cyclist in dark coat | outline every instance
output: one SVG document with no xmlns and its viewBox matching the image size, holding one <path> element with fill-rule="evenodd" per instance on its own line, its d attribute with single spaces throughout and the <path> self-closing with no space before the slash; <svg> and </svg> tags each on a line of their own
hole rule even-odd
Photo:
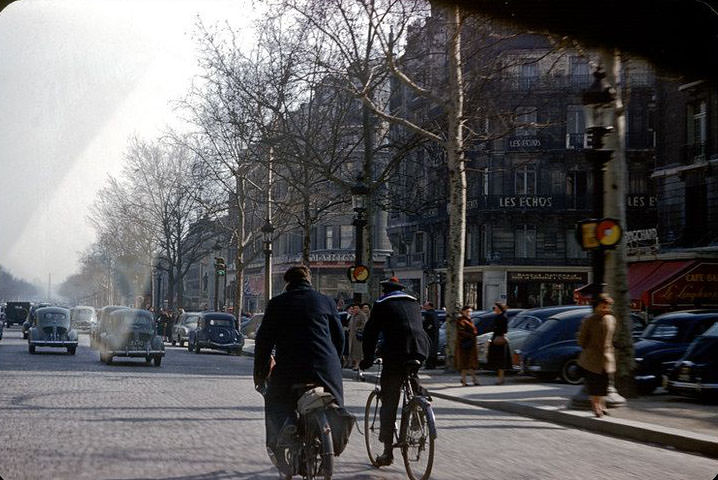
<svg viewBox="0 0 718 480">
<path fill-rule="evenodd" d="M 312 383 L 323 386 L 325 390 L 333 395 L 337 404 L 343 407 L 343 394 L 342 373 L 340 360 L 343 349 L 344 335 L 335 303 L 332 299 L 317 292 L 311 286 L 311 273 L 306 266 L 291 267 L 285 274 L 286 291 L 270 300 L 255 340 L 254 377 L 255 386 L 259 389 L 267 382 L 265 397 L 265 413 L 266 443 L 271 455 L 276 444 L 277 436 L 286 419 L 294 416 L 297 400 L 291 389 L 293 384 Z M 276 351 L 272 368 L 272 349 Z"/>
<path fill-rule="evenodd" d="M 415 298 L 403 292 L 404 287 L 395 276 L 381 283 L 384 294 L 375 303 L 371 311 L 370 317 L 364 329 L 363 340 L 363 359 L 359 367 L 364 370 L 372 366 L 379 334 L 383 333 L 383 341 L 378 354 L 383 360 L 383 368 L 381 378 L 382 401 L 380 415 L 380 439 L 384 444 L 384 452 L 376 459 L 377 465 L 390 465 L 393 460 L 392 444 L 394 427 L 402 383 L 406 374 L 406 362 L 412 360 L 424 361 L 428 356 L 430 344 L 429 339 L 423 328 L 419 304 Z"/>
</svg>

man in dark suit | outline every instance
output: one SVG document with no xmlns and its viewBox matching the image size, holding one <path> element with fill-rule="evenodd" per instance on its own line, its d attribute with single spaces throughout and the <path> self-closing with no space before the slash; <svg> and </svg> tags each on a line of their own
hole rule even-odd
<svg viewBox="0 0 718 480">
<path fill-rule="evenodd" d="M 317 292 L 311 287 L 311 271 L 304 265 L 289 268 L 284 276 L 285 292 L 271 299 L 265 311 L 262 323 L 255 337 L 254 382 L 257 389 L 262 390 L 266 382 L 265 408 L 266 443 L 270 456 L 277 467 L 275 449 L 278 434 L 287 419 L 294 418 L 297 398 L 291 387 L 296 384 L 310 383 L 322 386 L 326 392 L 331 393 L 339 406 L 343 407 L 343 386 L 340 360 L 344 342 L 344 334 L 335 303 L 332 299 Z M 276 354 L 272 360 L 272 349 Z"/>
<path fill-rule="evenodd" d="M 397 412 L 402 382 L 406 374 L 406 362 L 412 360 L 425 361 L 429 351 L 429 340 L 423 328 L 419 304 L 415 298 L 402 291 L 404 287 L 395 276 L 381 283 L 384 294 L 375 302 L 368 321 L 365 326 L 363 336 L 363 359 L 359 367 L 364 370 L 372 366 L 379 334 L 383 333 L 383 340 L 379 354 L 383 360 L 383 368 L 381 378 L 382 403 L 380 413 L 380 439 L 384 444 L 384 452 L 375 460 L 378 465 L 390 465 L 393 460 L 393 430 Z"/>
<path fill-rule="evenodd" d="M 426 301 L 422 307 L 424 309 L 423 322 L 423 327 L 430 341 L 430 351 L 425 365 L 427 369 L 432 369 L 436 367 L 438 350 L 440 323 L 432 302 Z"/>
</svg>

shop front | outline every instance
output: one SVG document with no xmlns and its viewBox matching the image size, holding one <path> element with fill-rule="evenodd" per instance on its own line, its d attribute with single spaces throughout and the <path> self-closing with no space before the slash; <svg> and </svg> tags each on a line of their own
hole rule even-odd
<svg viewBox="0 0 718 480">
<path fill-rule="evenodd" d="M 558 305 L 574 304 L 574 291 L 588 282 L 588 271 L 570 271 L 562 272 L 548 271 L 544 272 L 528 271 L 507 271 L 507 303 L 512 308 L 533 308 Z"/>
</svg>

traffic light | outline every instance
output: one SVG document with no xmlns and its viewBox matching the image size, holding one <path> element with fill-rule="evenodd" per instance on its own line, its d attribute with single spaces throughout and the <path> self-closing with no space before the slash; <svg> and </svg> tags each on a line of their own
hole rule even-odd
<svg viewBox="0 0 718 480">
<path fill-rule="evenodd" d="M 224 258 L 220 257 L 215 257 L 215 270 L 217 275 L 220 276 L 224 276 L 226 273 L 226 266 Z"/>
</svg>

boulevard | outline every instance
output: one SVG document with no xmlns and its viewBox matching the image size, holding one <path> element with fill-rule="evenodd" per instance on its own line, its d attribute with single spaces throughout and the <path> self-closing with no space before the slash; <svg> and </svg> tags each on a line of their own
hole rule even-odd
<svg viewBox="0 0 718 480">
<path fill-rule="evenodd" d="M 252 386 L 252 358 L 211 352 L 191 353 L 185 348 L 167 346 L 167 354 L 159 369 L 142 361 L 117 359 L 111 366 L 100 363 L 97 352 L 90 350 L 87 335 L 81 334 L 78 351 L 73 357 L 63 351 L 40 348 L 36 355 L 30 355 L 17 327 L 6 329 L 0 348 L 0 441 L 3 447 L 0 456 L 0 476 L 4 479 L 172 479 L 177 480 L 278 479 L 264 449 L 263 401 Z M 708 458 L 618 439 L 436 398 L 433 403 L 439 429 L 437 453 L 432 479 L 559 479 L 590 478 L 617 479 L 713 479 L 718 471 L 718 462 Z M 337 460 L 334 479 L 406 479 L 399 454 L 392 466 L 378 471 L 368 463 L 361 430 L 364 404 L 372 385 L 345 379 L 345 405 L 360 421 L 344 454 Z"/>
</svg>

